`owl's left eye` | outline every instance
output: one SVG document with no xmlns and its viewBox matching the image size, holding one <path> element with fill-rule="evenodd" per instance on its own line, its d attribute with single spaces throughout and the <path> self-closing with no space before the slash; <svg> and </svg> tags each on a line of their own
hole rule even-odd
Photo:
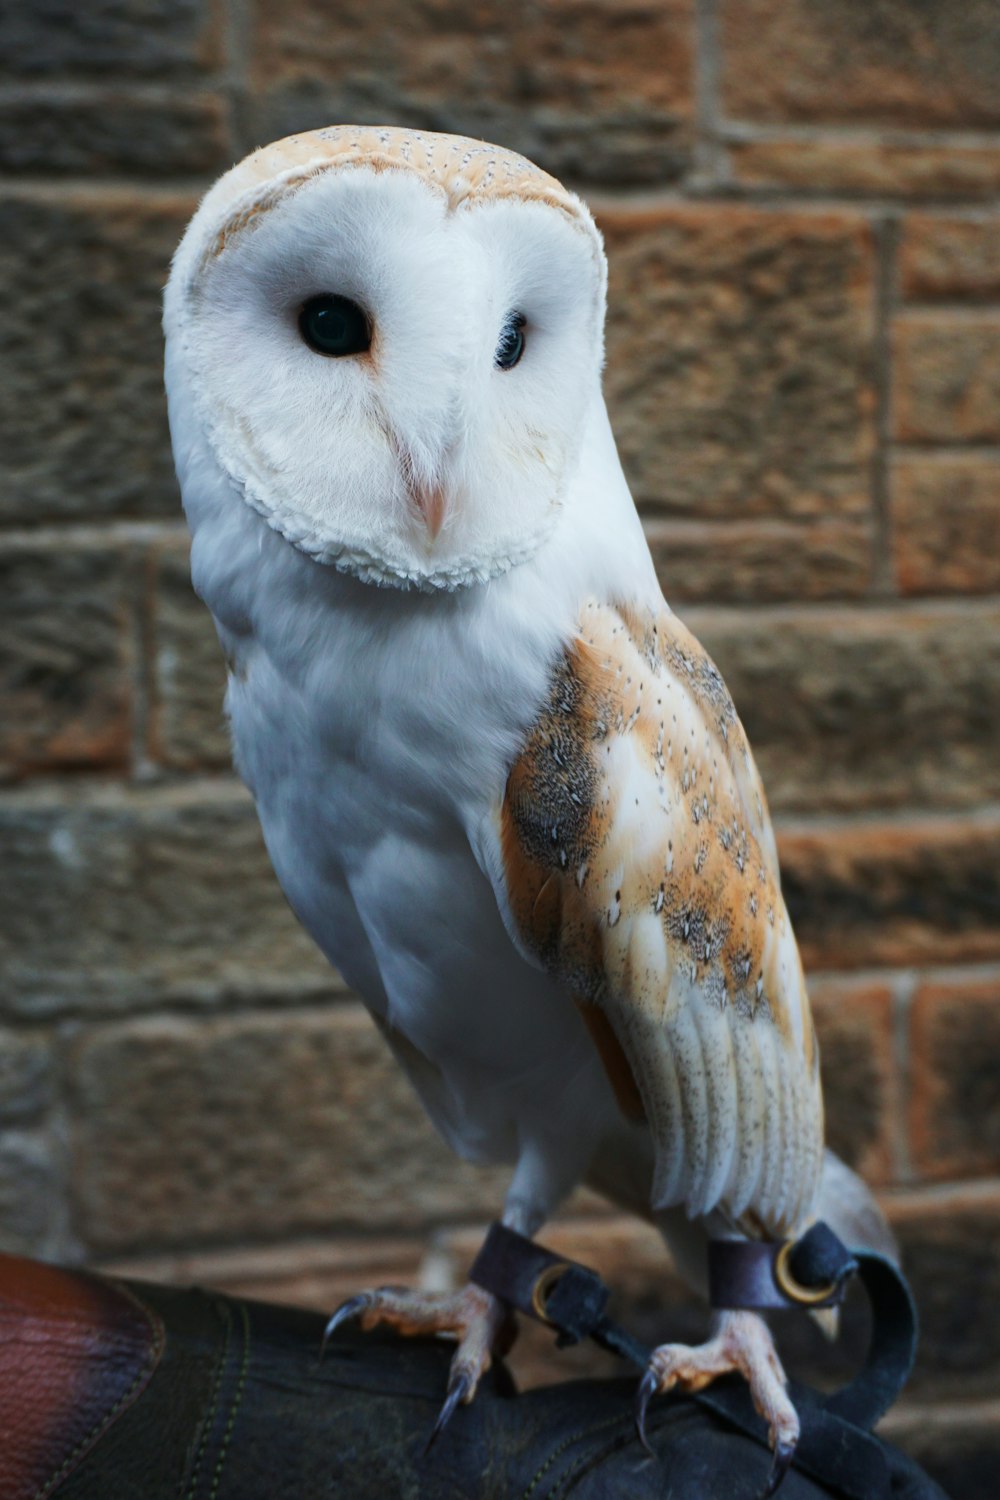
<svg viewBox="0 0 1000 1500">
<path fill-rule="evenodd" d="M 525 345 L 524 331 L 526 320 L 523 314 L 516 312 L 509 316 L 501 332 L 494 356 L 494 362 L 497 368 L 504 370 L 512 369 L 519 361 L 523 353 Z"/>
<path fill-rule="evenodd" d="M 316 352 L 331 357 L 342 357 L 367 351 L 371 345 L 371 330 L 368 318 L 363 309 L 350 299 L 335 294 L 324 294 L 310 298 L 304 303 L 299 313 L 298 324 L 301 335 L 306 344 Z"/>
</svg>

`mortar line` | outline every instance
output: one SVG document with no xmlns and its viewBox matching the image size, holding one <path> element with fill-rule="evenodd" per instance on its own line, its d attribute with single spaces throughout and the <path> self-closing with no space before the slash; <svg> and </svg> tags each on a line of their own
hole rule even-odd
<svg viewBox="0 0 1000 1500">
<path fill-rule="evenodd" d="M 721 73 L 716 0 L 695 0 L 695 119 L 696 137 L 693 190 L 700 191 L 722 185 L 728 177 L 728 156 L 721 141 L 720 90 Z"/>
<path fill-rule="evenodd" d="M 923 976 L 915 970 L 902 972 L 893 987 L 891 1012 L 892 1046 L 895 1069 L 897 1095 L 890 1125 L 893 1180 L 900 1185 L 911 1185 L 915 1179 L 910 1140 L 910 1116 L 912 1096 L 912 1063 L 910 1041 L 910 1020 L 913 1000 L 918 984 Z"/>
<path fill-rule="evenodd" d="M 875 331 L 873 355 L 876 405 L 875 418 L 876 439 L 872 465 L 873 542 L 874 558 L 872 589 L 880 597 L 898 593 L 893 574 L 892 557 L 890 471 L 892 436 L 892 358 L 891 321 L 897 305 L 896 254 L 899 236 L 899 219 L 893 214 L 875 226 L 876 263 L 875 268 L 874 307 Z"/>
<path fill-rule="evenodd" d="M 705 193 L 694 193 L 690 187 L 651 188 L 638 186 L 616 187 L 605 182 L 586 181 L 567 173 L 563 185 L 585 198 L 595 213 L 651 214 L 684 210 L 699 214 L 714 208 L 810 217 L 840 214 L 872 223 L 910 210 L 950 217 L 994 219 L 1000 207 L 1000 194 L 901 193 L 897 197 L 840 189 L 795 189 L 778 185 L 751 186 L 722 181 L 711 184 Z M 159 183 L 129 172 L 55 178 L 0 170 L 0 197 L 10 201 L 29 201 L 60 206 L 106 206 L 110 201 L 133 206 L 138 195 L 149 207 L 189 208 L 211 185 L 217 173 L 179 174 Z"/>
<path fill-rule="evenodd" d="M 227 63 L 225 93 L 228 102 L 235 159 L 240 160 L 251 148 L 249 140 L 248 105 L 250 86 L 251 33 L 254 19 L 253 0 L 226 0 L 225 46 Z"/>
<path fill-rule="evenodd" d="M 131 656 L 132 716 L 128 777 L 132 783 L 146 781 L 154 770 L 149 755 L 149 736 L 154 694 L 152 664 L 153 637 L 150 595 L 155 582 L 151 553 L 140 544 L 133 544 L 129 549 L 129 643 Z"/>
</svg>

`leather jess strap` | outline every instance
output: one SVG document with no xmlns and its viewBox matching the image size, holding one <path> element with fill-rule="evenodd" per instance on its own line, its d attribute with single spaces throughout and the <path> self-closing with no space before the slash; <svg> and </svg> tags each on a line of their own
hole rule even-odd
<svg viewBox="0 0 1000 1500">
<path fill-rule="evenodd" d="M 837 1486 L 837 1492 L 854 1500 L 868 1500 L 888 1491 L 883 1453 L 871 1430 L 899 1394 L 911 1370 L 916 1348 L 916 1312 L 909 1289 L 899 1270 L 885 1258 L 865 1251 L 849 1251 L 827 1225 L 819 1223 L 797 1242 L 760 1246 L 716 1241 L 710 1264 L 715 1306 L 828 1308 L 841 1301 L 848 1278 L 857 1274 L 871 1305 L 871 1336 L 865 1363 L 852 1382 L 830 1396 L 792 1381 L 790 1389 L 803 1425 L 795 1465 Z M 498 1223 L 492 1225 L 471 1270 L 470 1279 L 519 1311 L 554 1328 L 559 1345 L 590 1338 L 644 1370 L 653 1352 L 606 1316 L 610 1290 L 595 1271 L 558 1255 Z M 768 1446 L 766 1426 L 754 1411 L 744 1382 L 722 1380 L 691 1398 L 763 1445 Z"/>
<path fill-rule="evenodd" d="M 716 1309 L 750 1309 L 757 1310 L 803 1308 L 819 1310 L 841 1304 L 848 1280 L 858 1272 L 858 1262 L 824 1221 L 814 1224 L 799 1240 L 777 1242 L 716 1240 L 708 1242 L 709 1304 Z"/>
</svg>

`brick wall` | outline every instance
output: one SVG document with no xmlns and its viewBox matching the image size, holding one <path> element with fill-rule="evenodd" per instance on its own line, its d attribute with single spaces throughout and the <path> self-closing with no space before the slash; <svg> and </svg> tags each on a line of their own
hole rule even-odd
<svg viewBox="0 0 1000 1500">
<path fill-rule="evenodd" d="M 160 388 L 159 296 L 169 257 L 202 188 L 246 149 L 289 130 L 354 118 L 481 134 L 523 150 L 583 192 L 597 209 L 611 259 L 608 393 L 616 430 L 669 597 L 717 657 L 748 726 L 776 814 L 788 900 L 803 945 L 822 1039 L 832 1142 L 877 1185 L 899 1233 L 924 1315 L 921 1364 L 893 1429 L 964 1497 L 994 1495 L 1000 1433 L 1000 630 L 1000 18 L 993 0 L 485 0 L 474 8 L 455 0 L 214 0 L 48 0 L 0 15 L 0 276 L 4 373 L 0 396 L 1 963 L 0 1222 L 6 1247 L 328 1305 L 364 1281 L 454 1277 L 501 1199 L 502 1177 L 458 1166 L 435 1141 L 361 1010 L 290 918 L 267 865 L 248 798 L 229 772 L 218 655 L 209 620 L 190 591 Z M 618 1278 L 626 1314 L 646 1332 L 683 1336 L 699 1326 L 648 1234 L 580 1196 L 552 1236 Z M 553 1369 L 537 1338 L 520 1358 L 529 1378 Z"/>
</svg>

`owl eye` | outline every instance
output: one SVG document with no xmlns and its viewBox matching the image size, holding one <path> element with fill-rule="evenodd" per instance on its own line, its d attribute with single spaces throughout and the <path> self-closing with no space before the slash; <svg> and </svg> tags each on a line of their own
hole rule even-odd
<svg viewBox="0 0 1000 1500">
<path fill-rule="evenodd" d="M 362 308 L 348 298 L 332 294 L 324 294 L 308 299 L 300 310 L 298 324 L 302 338 L 311 349 L 320 354 L 332 357 L 343 357 L 367 351 L 371 345 L 371 331 L 368 317 Z"/>
<path fill-rule="evenodd" d="M 525 345 L 524 329 L 526 322 L 524 315 L 517 313 L 512 313 L 502 329 L 495 353 L 494 362 L 497 368 L 504 370 L 512 369 L 519 361 L 523 353 Z"/>
</svg>

